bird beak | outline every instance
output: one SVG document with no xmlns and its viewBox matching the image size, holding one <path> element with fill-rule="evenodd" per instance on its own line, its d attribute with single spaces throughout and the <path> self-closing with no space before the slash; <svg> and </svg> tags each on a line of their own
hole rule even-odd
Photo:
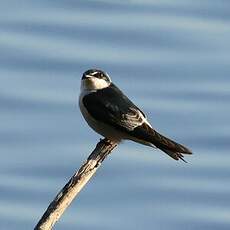
<svg viewBox="0 0 230 230">
<path fill-rule="evenodd" d="M 82 80 L 83 79 L 88 79 L 92 76 L 84 74 L 83 74 Z"/>
</svg>

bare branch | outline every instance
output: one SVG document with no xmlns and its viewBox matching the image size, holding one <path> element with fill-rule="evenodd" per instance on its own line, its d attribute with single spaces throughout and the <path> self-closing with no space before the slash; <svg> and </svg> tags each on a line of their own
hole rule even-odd
<svg viewBox="0 0 230 230">
<path fill-rule="evenodd" d="M 117 146 L 117 143 L 112 142 L 107 139 L 103 139 L 98 143 L 96 147 L 87 160 L 81 167 L 72 177 L 68 182 L 57 195 L 53 201 L 52 201 L 40 220 L 34 229 L 35 230 L 51 230 L 54 225 L 58 220 L 64 212 L 66 208 L 70 205 L 73 200 L 81 190 L 94 174 L 108 154 Z"/>
</svg>

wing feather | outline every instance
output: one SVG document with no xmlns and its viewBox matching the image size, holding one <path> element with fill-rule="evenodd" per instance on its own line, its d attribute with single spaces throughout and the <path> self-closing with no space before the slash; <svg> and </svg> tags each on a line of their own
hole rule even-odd
<svg viewBox="0 0 230 230">
<path fill-rule="evenodd" d="M 132 131 L 137 127 L 143 124 L 146 120 L 144 113 L 127 98 L 113 83 L 109 88 L 102 89 L 90 94 L 86 95 L 83 99 L 83 103 L 90 114 L 95 118 L 100 121 L 114 126 L 121 130 Z"/>
<path fill-rule="evenodd" d="M 133 137 L 137 140 L 144 141 L 144 143 L 150 143 L 163 151 L 176 160 L 181 159 L 183 160 L 183 154 L 191 154 L 191 151 L 184 146 L 173 141 L 166 137 L 165 137 L 152 128 L 152 127 L 148 122 L 144 113 L 127 98 L 113 83 L 108 88 L 102 89 L 84 96 L 83 99 L 83 103 L 87 110 L 89 114 L 96 119 L 106 124 L 110 125 L 119 130 L 128 134 Z"/>
</svg>

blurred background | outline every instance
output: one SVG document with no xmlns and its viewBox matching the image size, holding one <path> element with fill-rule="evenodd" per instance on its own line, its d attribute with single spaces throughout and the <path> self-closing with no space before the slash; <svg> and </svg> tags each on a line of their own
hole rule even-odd
<svg viewBox="0 0 230 230">
<path fill-rule="evenodd" d="M 107 71 L 118 86 L 144 111 L 155 128 L 170 137 L 184 144 L 193 150 L 194 155 L 186 157 L 189 163 L 177 162 L 161 152 L 130 142 L 126 142 L 119 146 L 108 159 L 55 226 L 56 230 L 89 229 L 130 229 L 134 230 L 145 229 L 224 230 L 230 228 L 230 157 L 229 153 L 230 143 L 230 13 L 230 2 L 226 0 L 213 1 L 209 0 L 131 0 L 127 1 L 73 0 L 40 1 L 30 0 L 0 0 L 0 150 L 1 154 L 0 169 L 0 229 L 23 230 L 33 228 L 54 196 L 92 151 L 100 137 L 87 126 L 80 113 L 78 103 L 80 80 L 83 72 L 89 68 L 96 67 Z"/>
</svg>

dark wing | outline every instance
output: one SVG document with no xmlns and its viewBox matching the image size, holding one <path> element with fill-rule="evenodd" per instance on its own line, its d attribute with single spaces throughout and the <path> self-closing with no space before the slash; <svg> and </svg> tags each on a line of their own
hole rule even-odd
<svg viewBox="0 0 230 230">
<path fill-rule="evenodd" d="M 131 131 L 145 122 L 145 116 L 143 112 L 136 106 L 112 83 L 111 83 L 110 87 L 102 89 L 84 96 L 83 103 L 90 115 L 96 119 L 107 124 L 109 124 L 122 131 L 127 131 L 125 132 Z"/>
<path fill-rule="evenodd" d="M 179 144 L 160 134 L 156 131 L 149 125 L 143 112 L 128 99 L 114 84 L 111 84 L 110 87 L 96 91 L 87 95 L 83 98 L 83 103 L 89 113 L 93 117 L 99 121 L 103 122 L 110 125 L 119 130 L 127 133 L 137 139 L 147 142 L 151 143 L 155 146 L 163 151 L 176 160 L 182 159 L 183 155 L 181 154 L 191 154 L 191 151 L 182 145 Z"/>
</svg>

